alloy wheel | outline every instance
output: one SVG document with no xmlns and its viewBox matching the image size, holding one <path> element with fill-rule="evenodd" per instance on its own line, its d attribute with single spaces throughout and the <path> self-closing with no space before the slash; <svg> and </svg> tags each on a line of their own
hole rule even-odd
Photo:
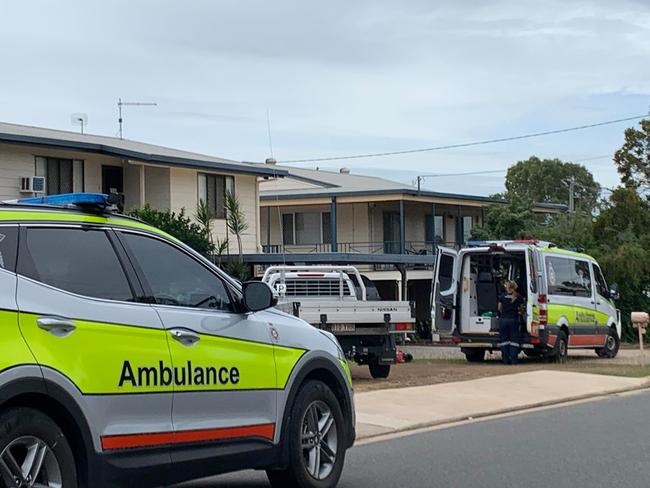
<svg viewBox="0 0 650 488">
<path fill-rule="evenodd" d="M 333 413 L 329 407 L 322 401 L 313 401 L 305 411 L 302 423 L 302 438 L 301 443 L 304 463 L 310 475 L 316 480 L 324 480 L 331 474 L 336 462 L 338 443 L 337 429 Z"/>
<path fill-rule="evenodd" d="M 62 488 L 62 472 L 55 454 L 47 444 L 39 438 L 31 436 L 22 436 L 9 443 L 0 454 L 0 478 L 8 487 L 25 488 Z"/>
</svg>

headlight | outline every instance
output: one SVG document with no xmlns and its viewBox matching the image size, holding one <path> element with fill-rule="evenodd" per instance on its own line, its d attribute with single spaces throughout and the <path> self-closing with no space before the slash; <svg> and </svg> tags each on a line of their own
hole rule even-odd
<svg viewBox="0 0 650 488">
<path fill-rule="evenodd" d="M 322 334 L 326 336 L 336 347 L 338 354 L 338 359 L 342 361 L 347 361 L 347 360 L 341 346 L 336 338 L 331 332 L 322 330 L 319 330 Z"/>
</svg>

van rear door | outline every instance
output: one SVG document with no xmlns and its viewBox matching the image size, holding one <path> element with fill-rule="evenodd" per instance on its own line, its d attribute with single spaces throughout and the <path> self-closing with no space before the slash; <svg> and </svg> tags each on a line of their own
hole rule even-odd
<svg viewBox="0 0 650 488">
<path fill-rule="evenodd" d="M 544 292 L 540 289 L 542 285 L 540 278 L 541 261 L 538 251 L 532 246 L 528 246 L 526 252 L 527 280 L 528 290 L 524 291 L 520 290 L 521 294 L 526 297 L 526 323 L 527 331 L 532 335 L 539 336 L 540 315 L 539 296 Z"/>
<path fill-rule="evenodd" d="M 434 270 L 434 275 L 432 291 L 432 321 L 433 329 L 442 336 L 450 335 L 454 332 L 456 316 L 457 290 L 457 271 L 459 254 L 456 250 L 449 248 L 439 247 Z"/>
</svg>

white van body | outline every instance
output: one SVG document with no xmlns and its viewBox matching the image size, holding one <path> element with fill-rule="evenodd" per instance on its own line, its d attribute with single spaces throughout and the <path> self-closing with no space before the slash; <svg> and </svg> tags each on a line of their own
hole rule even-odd
<svg viewBox="0 0 650 488">
<path fill-rule="evenodd" d="M 544 355 L 565 358 L 569 348 L 594 349 L 600 357 L 614 357 L 618 351 L 621 328 L 620 314 L 613 303 L 617 291 L 608 287 L 598 263 L 586 254 L 560 249 L 549 243 L 534 241 L 495 241 L 479 243 L 462 249 L 439 248 L 434 274 L 432 321 L 434 329 L 442 338 L 449 337 L 460 346 L 470 362 L 483 360 L 486 351 L 497 350 L 499 341 L 498 297 L 503 293 L 503 282 L 513 279 L 518 285 L 518 291 L 526 301 L 526 314 L 522 319 L 521 344 L 527 355 Z"/>
</svg>

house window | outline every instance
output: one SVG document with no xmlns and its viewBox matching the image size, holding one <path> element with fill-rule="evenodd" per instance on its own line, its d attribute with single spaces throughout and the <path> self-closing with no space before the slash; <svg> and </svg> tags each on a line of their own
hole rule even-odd
<svg viewBox="0 0 650 488">
<path fill-rule="evenodd" d="M 198 174 L 198 199 L 207 203 L 208 207 L 217 219 L 222 219 L 226 218 L 225 203 L 226 192 L 234 192 L 234 178 L 229 176 L 210 174 Z"/>
<path fill-rule="evenodd" d="M 465 244 L 471 238 L 471 234 L 473 226 L 473 217 L 471 216 L 464 216 L 463 219 L 463 239 Z"/>
<path fill-rule="evenodd" d="M 294 213 L 282 214 L 282 223 L 283 245 L 291 245 L 295 244 Z"/>
<path fill-rule="evenodd" d="M 46 178 L 46 193 L 49 195 L 84 191 L 84 161 L 75 159 L 64 159 L 56 158 L 36 157 L 36 161 L 35 176 L 42 176 Z"/>
<path fill-rule="evenodd" d="M 322 243 L 331 243 L 331 212 L 324 212 L 321 214 L 322 232 Z"/>
<path fill-rule="evenodd" d="M 286 213 L 282 215 L 283 237 L 283 244 L 288 245 L 296 244 L 299 245 L 306 245 L 324 243 L 329 243 L 331 239 L 331 227 L 330 229 L 331 216 L 330 212 L 298 212 L 294 213 Z"/>
<path fill-rule="evenodd" d="M 443 216 L 439 215 L 426 215 L 425 239 L 426 243 L 440 243 L 444 241 L 444 220 Z"/>
</svg>

